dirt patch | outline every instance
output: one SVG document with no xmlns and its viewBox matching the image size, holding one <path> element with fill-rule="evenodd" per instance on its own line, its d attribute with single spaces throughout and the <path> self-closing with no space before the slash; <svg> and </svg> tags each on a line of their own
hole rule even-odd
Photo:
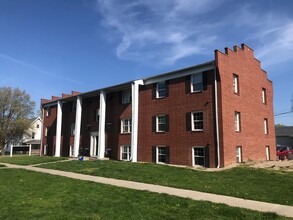
<svg viewBox="0 0 293 220">
<path fill-rule="evenodd" d="M 249 166 L 251 167 L 258 168 L 270 169 L 275 170 L 280 170 L 284 171 L 293 172 L 293 160 L 279 160 L 277 161 L 269 161 L 253 162 L 249 162 L 245 164 Z"/>
</svg>

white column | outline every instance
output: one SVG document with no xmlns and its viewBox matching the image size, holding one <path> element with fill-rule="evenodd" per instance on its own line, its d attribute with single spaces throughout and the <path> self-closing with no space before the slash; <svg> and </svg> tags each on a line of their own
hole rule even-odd
<svg viewBox="0 0 293 220">
<path fill-rule="evenodd" d="M 58 101 L 57 104 L 57 119 L 56 136 L 55 153 L 55 157 L 60 157 L 61 143 L 61 136 L 62 120 L 62 101 Z"/>
<path fill-rule="evenodd" d="M 133 82 L 132 87 L 132 124 L 131 143 L 131 161 L 133 162 L 137 162 L 137 158 L 138 132 L 138 120 L 139 96 L 139 85 L 143 85 L 143 81 L 141 80 L 137 80 Z"/>
<path fill-rule="evenodd" d="M 31 156 L 31 150 L 32 152 L 31 147 L 31 143 L 29 146 L 29 156 Z"/>
<path fill-rule="evenodd" d="M 79 95 L 77 98 L 76 107 L 76 111 L 75 128 L 74 145 L 74 157 L 78 157 L 80 144 L 80 136 L 81 124 L 82 106 L 82 99 Z"/>
<path fill-rule="evenodd" d="M 99 129 L 98 146 L 98 158 L 102 159 L 103 157 L 104 159 L 105 151 L 105 128 L 106 110 L 106 92 L 102 90 L 100 92 L 100 99 L 99 116 Z"/>
</svg>

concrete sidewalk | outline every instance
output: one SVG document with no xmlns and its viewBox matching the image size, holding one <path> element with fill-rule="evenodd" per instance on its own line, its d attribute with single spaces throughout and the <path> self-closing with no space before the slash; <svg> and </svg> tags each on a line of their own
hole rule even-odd
<svg viewBox="0 0 293 220">
<path fill-rule="evenodd" d="M 136 182 L 130 181 L 107 178 L 103 177 L 93 176 L 75 173 L 48 169 L 31 166 L 23 166 L 10 164 L 6 164 L 2 163 L 9 168 L 13 168 L 24 169 L 39 172 L 60 176 L 66 177 L 74 179 L 84 180 L 93 182 L 105 184 L 137 190 L 146 190 L 151 192 L 162 193 L 190 199 L 200 201 L 209 201 L 215 203 L 220 203 L 228 205 L 234 207 L 246 208 L 247 209 L 264 212 L 274 212 L 279 215 L 293 218 L 293 206 L 289 206 L 269 203 L 250 200 L 226 196 L 207 193 L 189 190 L 175 188 L 156 185 Z"/>
</svg>

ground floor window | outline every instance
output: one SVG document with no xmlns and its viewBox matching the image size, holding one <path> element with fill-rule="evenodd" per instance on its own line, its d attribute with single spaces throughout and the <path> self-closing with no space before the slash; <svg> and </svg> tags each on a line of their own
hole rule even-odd
<svg viewBox="0 0 293 220">
<path fill-rule="evenodd" d="M 193 147 L 193 165 L 207 166 L 205 147 L 201 146 L 195 146 L 197 147 Z"/>
<path fill-rule="evenodd" d="M 268 146 L 266 146 L 266 160 L 269 161 L 270 159 L 270 147 Z"/>
<path fill-rule="evenodd" d="M 70 157 L 73 157 L 74 155 L 74 145 L 70 145 L 69 154 Z"/>
<path fill-rule="evenodd" d="M 156 162 L 159 163 L 166 163 L 167 161 L 166 147 L 164 146 L 159 146 L 155 149 L 157 149 L 157 155 L 156 153 L 157 157 Z"/>
<path fill-rule="evenodd" d="M 47 155 L 47 151 L 48 145 L 46 143 L 44 146 L 44 155 Z"/>
<path fill-rule="evenodd" d="M 129 145 L 124 145 L 122 146 L 121 147 L 121 160 L 129 161 L 131 157 L 131 146 Z"/>
<path fill-rule="evenodd" d="M 241 146 L 237 146 L 236 149 L 236 161 L 237 163 L 241 163 L 242 161 L 242 147 Z"/>
</svg>

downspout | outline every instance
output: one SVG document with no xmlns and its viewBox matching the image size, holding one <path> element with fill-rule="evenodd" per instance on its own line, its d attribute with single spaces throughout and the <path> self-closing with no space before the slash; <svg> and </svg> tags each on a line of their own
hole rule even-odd
<svg viewBox="0 0 293 220">
<path fill-rule="evenodd" d="M 217 153 L 217 162 L 218 160 L 217 168 L 220 168 L 220 152 L 219 135 L 219 130 L 218 113 L 218 104 L 217 87 L 217 76 L 215 62 L 214 63 L 214 77 L 215 93 L 214 92 L 215 99 L 215 112 L 216 128 L 216 137 Z"/>
<path fill-rule="evenodd" d="M 41 131 L 41 137 L 40 148 L 40 152 L 39 153 L 41 157 L 43 154 L 43 130 L 44 116 L 44 108 L 41 104 L 42 116 Z"/>
</svg>

